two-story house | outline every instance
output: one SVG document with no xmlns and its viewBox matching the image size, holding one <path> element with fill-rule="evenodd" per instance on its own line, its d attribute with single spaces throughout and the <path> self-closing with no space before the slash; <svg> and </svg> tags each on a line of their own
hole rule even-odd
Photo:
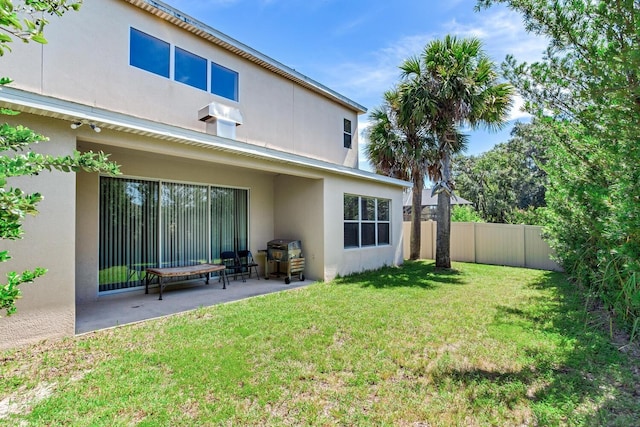
<svg viewBox="0 0 640 427">
<path fill-rule="evenodd" d="M 38 217 L 26 219 L 24 240 L 3 243 L 15 258 L 0 269 L 20 271 L 42 265 L 49 272 L 33 284 L 23 285 L 17 314 L 0 320 L 0 348 L 51 337 L 74 335 L 76 304 L 97 299 L 102 294 L 143 289 L 139 272 L 146 266 L 185 265 L 203 260 L 215 261 L 221 251 L 249 249 L 256 253 L 274 238 L 301 240 L 306 261 L 305 276 L 312 280 L 329 280 L 336 276 L 402 262 L 402 191 L 409 183 L 358 170 L 358 116 L 366 112 L 366 108 L 271 58 L 156 0 L 104 0 L 85 2 L 79 12 L 52 19 L 46 29 L 47 45 L 14 43 L 13 51 L 0 58 L 1 73 L 16 80 L 12 85 L 0 88 L 0 105 L 23 113 L 4 120 L 23 124 L 51 139 L 34 147 L 39 151 L 63 156 L 75 150 L 105 151 L 121 166 L 122 176 L 113 177 L 96 174 L 54 172 L 10 181 L 10 185 L 44 194 Z"/>
</svg>

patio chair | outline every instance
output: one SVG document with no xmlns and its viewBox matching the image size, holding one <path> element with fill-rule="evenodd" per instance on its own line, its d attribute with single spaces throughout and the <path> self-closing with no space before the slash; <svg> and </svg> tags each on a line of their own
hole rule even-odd
<svg viewBox="0 0 640 427">
<path fill-rule="evenodd" d="M 237 275 L 240 274 L 243 282 L 246 281 L 244 277 L 243 268 L 238 255 L 233 251 L 223 251 L 220 256 L 221 262 L 225 267 L 225 274 L 228 279 L 230 274 L 233 274 L 235 279 L 237 280 Z"/>
<path fill-rule="evenodd" d="M 258 263 L 256 263 L 254 259 L 250 250 L 241 250 L 237 252 L 240 259 L 240 263 L 243 267 L 243 271 L 245 271 L 249 274 L 247 278 L 251 278 L 251 269 L 253 268 L 258 279 L 259 280 Z"/>
</svg>

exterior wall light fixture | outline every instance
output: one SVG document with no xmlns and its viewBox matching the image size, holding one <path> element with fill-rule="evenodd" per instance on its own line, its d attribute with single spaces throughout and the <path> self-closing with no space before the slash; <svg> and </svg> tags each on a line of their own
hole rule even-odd
<svg viewBox="0 0 640 427">
<path fill-rule="evenodd" d="M 89 122 L 85 120 L 81 120 L 83 121 L 76 121 L 71 123 L 70 127 L 75 130 L 82 126 L 82 125 L 86 124 L 93 130 L 97 133 L 101 132 L 101 128 L 97 125 L 94 123 Z"/>
</svg>

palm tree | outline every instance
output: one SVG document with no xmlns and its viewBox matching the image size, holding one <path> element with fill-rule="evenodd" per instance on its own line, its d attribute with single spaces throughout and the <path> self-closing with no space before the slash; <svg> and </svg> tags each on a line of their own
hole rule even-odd
<svg viewBox="0 0 640 427">
<path fill-rule="evenodd" d="M 421 101 L 415 103 L 421 112 L 415 114 L 426 119 L 431 130 L 437 137 L 437 161 L 430 164 L 428 175 L 435 183 L 433 191 L 438 194 L 436 268 L 450 268 L 450 222 L 451 218 L 450 201 L 454 188 L 451 176 L 451 156 L 460 149 L 459 128 L 465 126 L 473 129 L 483 126 L 490 130 L 496 130 L 504 126 L 512 103 L 513 87 L 507 83 L 498 83 L 498 75 L 494 64 L 483 50 L 481 41 L 475 38 L 461 39 L 447 35 L 444 40 L 436 40 L 429 43 L 419 58 L 410 58 L 401 67 L 404 77 L 410 84 L 415 97 Z"/>
<path fill-rule="evenodd" d="M 418 259 L 420 255 L 421 239 L 421 226 L 422 190 L 424 183 L 426 168 L 435 152 L 435 140 L 427 131 L 423 124 L 424 118 L 416 114 L 422 110 L 415 108 L 415 99 L 410 91 L 411 87 L 401 84 L 397 87 L 385 93 L 383 106 L 373 109 L 370 115 L 373 123 L 368 132 L 369 143 L 365 149 L 365 154 L 377 173 L 413 182 L 413 188 L 419 191 L 413 191 L 412 204 L 410 255 L 410 260 Z"/>
</svg>

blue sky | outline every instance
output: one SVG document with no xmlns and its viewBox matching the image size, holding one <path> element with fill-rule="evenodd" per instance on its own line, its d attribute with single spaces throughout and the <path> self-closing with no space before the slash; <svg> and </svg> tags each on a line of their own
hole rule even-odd
<svg viewBox="0 0 640 427">
<path fill-rule="evenodd" d="M 475 0 L 196 0 L 166 0 L 168 4 L 266 55 L 335 90 L 369 109 L 381 104 L 384 91 L 390 89 L 399 79 L 398 66 L 408 57 L 419 54 L 429 41 L 452 33 L 460 37 L 473 36 L 482 39 L 486 51 L 496 63 L 502 62 L 507 54 L 512 54 L 520 61 L 539 60 L 546 45 L 545 40 L 525 33 L 520 16 L 502 7 L 496 7 L 474 13 Z M 499 133 L 480 131 L 470 132 L 470 142 L 467 154 L 478 154 L 487 150 L 497 143 L 507 141 L 515 120 L 527 121 L 527 116 L 518 110 L 521 103 L 518 98 L 509 125 Z M 361 115 L 359 121 L 361 130 L 368 125 L 368 115 Z M 369 169 L 365 160 L 361 157 L 361 168 Z"/>
</svg>

